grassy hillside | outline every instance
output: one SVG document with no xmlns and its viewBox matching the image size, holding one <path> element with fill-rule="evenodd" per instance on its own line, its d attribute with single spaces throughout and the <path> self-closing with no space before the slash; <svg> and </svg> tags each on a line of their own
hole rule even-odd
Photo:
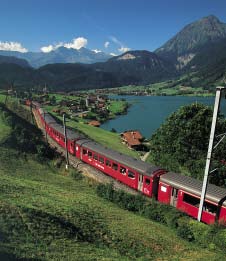
<svg viewBox="0 0 226 261">
<path fill-rule="evenodd" d="M 113 204 L 97 196 L 95 190 L 95 184 L 86 179 L 76 180 L 63 170 L 57 169 L 53 166 L 53 162 L 40 163 L 36 160 L 34 155 L 17 153 L 13 146 L 9 147 L 4 141 L 11 132 L 0 116 L 0 125 L 2 130 L 0 140 L 0 216 L 0 257 L 2 261 L 4 257 L 33 258 L 40 260 L 167 260 L 224 260 L 223 256 L 206 249 L 201 250 L 195 245 L 182 240 L 175 235 L 174 231 L 166 227 L 119 208 Z"/>
</svg>

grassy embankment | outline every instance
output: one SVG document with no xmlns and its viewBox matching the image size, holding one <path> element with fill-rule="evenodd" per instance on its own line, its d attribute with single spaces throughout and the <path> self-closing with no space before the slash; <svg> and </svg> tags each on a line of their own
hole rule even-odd
<svg viewBox="0 0 226 261">
<path fill-rule="evenodd" d="M 40 260 L 139 260 L 223 260 L 224 256 L 219 253 L 198 247 L 179 238 L 175 235 L 174 231 L 166 227 L 119 208 L 113 204 L 97 196 L 94 188 L 88 180 L 76 180 L 62 170 L 56 169 L 51 162 L 43 164 L 36 161 L 33 156 L 27 154 L 25 158 L 12 147 L 3 146 L 3 142 L 11 131 L 0 118 L 1 135 L 0 140 L 0 176 L 1 180 L 0 185 L 0 257 L 34 258 Z"/>
</svg>

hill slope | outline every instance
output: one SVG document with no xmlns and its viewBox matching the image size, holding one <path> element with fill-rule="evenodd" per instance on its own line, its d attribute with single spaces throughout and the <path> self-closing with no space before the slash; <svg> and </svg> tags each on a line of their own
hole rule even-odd
<svg viewBox="0 0 226 261">
<path fill-rule="evenodd" d="M 175 75 L 173 66 L 157 56 L 157 55 L 147 51 L 130 51 L 120 56 L 113 58 L 106 62 L 91 64 L 61 64 L 63 63 L 42 66 L 38 69 L 17 67 L 12 64 L 5 67 L 3 65 L 0 69 L 0 86 L 3 86 L 13 78 L 15 85 L 26 85 L 26 87 L 35 85 L 46 84 L 56 90 L 66 90 L 85 89 L 113 87 L 132 84 L 136 85 L 139 84 L 149 84 L 147 83 L 158 81 L 169 78 Z"/>
<path fill-rule="evenodd" d="M 212 252 L 206 249 L 201 250 L 194 245 L 179 239 L 172 230 L 164 226 L 123 210 L 111 203 L 98 197 L 89 182 L 85 180 L 76 180 L 62 171 L 55 169 L 51 163 L 45 164 L 37 162 L 33 156 L 28 153 L 25 158 L 14 148 L 2 143 L 12 131 L 5 124 L 0 116 L 0 126 L 4 126 L 5 132 L 0 134 L 0 175 L 1 179 L 0 188 L 0 257 L 11 256 L 18 258 L 35 258 L 35 260 L 72 260 L 76 258 L 80 260 L 137 260 L 159 260 L 167 258 L 169 260 L 187 259 L 196 260 L 219 260 L 224 258 L 221 254 Z"/>
<path fill-rule="evenodd" d="M 16 64 L 22 67 L 30 67 L 29 63 L 24 59 L 20 59 L 12 56 L 6 56 L 0 55 L 0 64 Z"/>
</svg>

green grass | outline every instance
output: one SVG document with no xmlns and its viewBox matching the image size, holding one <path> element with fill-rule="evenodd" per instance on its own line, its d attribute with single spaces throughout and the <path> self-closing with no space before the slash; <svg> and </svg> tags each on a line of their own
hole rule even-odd
<svg viewBox="0 0 226 261">
<path fill-rule="evenodd" d="M 108 109 L 109 109 L 111 113 L 116 114 L 118 114 L 124 112 L 125 108 L 126 108 L 127 102 L 125 101 L 121 101 L 117 100 L 117 101 L 115 100 L 111 100 L 109 106 L 108 104 Z"/>
<path fill-rule="evenodd" d="M 0 117 L 0 141 L 7 137 L 10 133 L 11 130 L 9 126 L 5 125 L 2 119 L 1 114 Z"/>
<path fill-rule="evenodd" d="M 225 256 L 206 249 L 200 249 L 195 245 L 187 242 L 177 237 L 174 231 L 164 226 L 119 208 L 115 205 L 97 196 L 91 181 L 85 179 L 76 181 L 65 171 L 54 168 L 52 163 L 39 163 L 29 155 L 25 158 L 13 149 L 0 146 L 0 233 L 1 237 L 0 244 L 0 258 L 3 252 L 22 258 L 33 258 L 41 260 L 164 260 L 223 260 Z M 91 230 L 103 239 L 103 243 L 88 242 L 84 236 L 92 236 Z M 1 120 L 1 126 L 8 130 L 1 136 L 1 140 L 10 134 L 8 128 Z M 79 229 L 83 230 L 83 237 L 77 237 Z"/>
<path fill-rule="evenodd" d="M 6 96 L 5 95 L 0 93 L 0 102 L 4 103 L 5 102 L 5 98 Z"/>
</svg>

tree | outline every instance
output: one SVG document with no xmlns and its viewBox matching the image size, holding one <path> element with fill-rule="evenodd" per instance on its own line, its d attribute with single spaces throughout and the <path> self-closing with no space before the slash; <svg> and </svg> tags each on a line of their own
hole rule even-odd
<svg viewBox="0 0 226 261">
<path fill-rule="evenodd" d="M 201 104 L 192 104 L 180 108 L 179 110 L 168 117 L 166 121 L 156 132 L 151 139 L 151 160 L 161 166 L 173 171 L 180 171 L 182 169 L 189 173 L 193 177 L 202 179 L 203 175 L 208 147 L 213 111 L 211 108 Z M 221 161 L 225 158 L 226 144 L 225 140 L 213 154 L 212 169 L 216 166 L 219 168 L 218 173 L 221 178 L 211 177 L 217 184 L 222 185 L 224 184 L 225 174 L 223 174 L 221 166 L 223 167 Z M 224 133 L 226 129 L 226 122 L 223 116 L 221 114 L 218 118 L 218 122 L 216 130 L 218 134 Z M 215 172 L 214 175 L 218 175 Z"/>
</svg>

